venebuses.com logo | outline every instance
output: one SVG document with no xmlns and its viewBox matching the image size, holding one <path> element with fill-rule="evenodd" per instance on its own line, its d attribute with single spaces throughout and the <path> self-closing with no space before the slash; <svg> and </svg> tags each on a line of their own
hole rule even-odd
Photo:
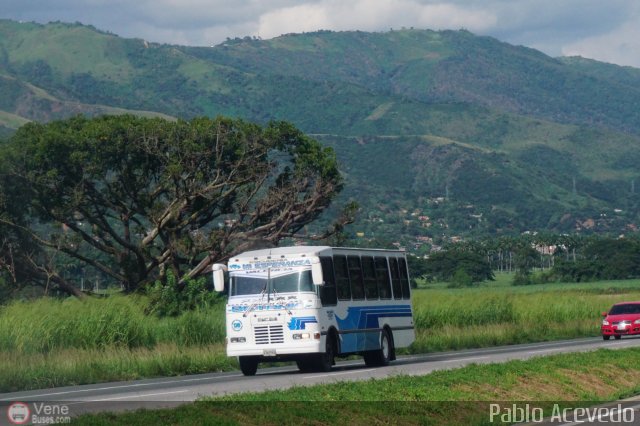
<svg viewBox="0 0 640 426">
<path fill-rule="evenodd" d="M 10 424 L 19 425 L 29 424 L 38 425 L 65 424 L 71 424 L 71 419 L 70 410 L 68 404 L 63 404 L 44 402 L 32 402 L 31 405 L 23 402 L 13 402 L 7 408 L 6 414 Z"/>
</svg>

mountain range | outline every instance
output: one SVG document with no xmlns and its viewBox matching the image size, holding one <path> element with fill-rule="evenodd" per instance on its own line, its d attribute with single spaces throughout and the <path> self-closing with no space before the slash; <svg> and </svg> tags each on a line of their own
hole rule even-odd
<svg viewBox="0 0 640 426">
<path fill-rule="evenodd" d="M 384 241 L 419 249 L 464 236 L 517 233 L 527 231 L 629 233 L 639 227 L 640 157 L 640 70 L 577 57 L 553 58 L 535 50 L 463 31 L 438 31 L 407 29 L 376 33 L 356 31 L 289 34 L 268 40 L 247 37 L 231 39 L 211 47 L 177 46 L 124 38 L 83 24 L 50 23 L 46 25 L 0 20 L 0 137 L 7 137 L 19 126 L 31 120 L 46 122 L 80 113 L 90 115 L 128 113 L 169 118 L 226 115 L 263 123 L 273 119 L 287 120 L 336 151 L 347 183 L 335 206 L 353 198 L 361 206 L 357 222 L 348 228 L 348 236 L 363 243 Z"/>
</svg>

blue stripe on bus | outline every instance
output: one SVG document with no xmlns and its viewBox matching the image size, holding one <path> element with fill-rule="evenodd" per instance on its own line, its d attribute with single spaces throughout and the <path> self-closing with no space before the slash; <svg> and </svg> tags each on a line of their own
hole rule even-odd
<svg viewBox="0 0 640 426">
<path fill-rule="evenodd" d="M 380 328 L 380 318 L 401 317 L 411 318 L 412 314 L 410 305 L 389 305 L 376 307 L 369 306 L 355 307 L 348 307 L 346 318 L 341 318 L 336 315 L 336 319 L 339 327 L 339 331 L 350 331 L 351 333 L 342 335 L 341 348 L 341 352 L 354 352 L 367 350 L 371 350 L 379 348 L 379 333 L 366 332 L 358 333 L 357 330 L 372 329 L 376 329 Z"/>
<path fill-rule="evenodd" d="M 345 318 L 336 317 L 340 330 L 375 328 L 379 328 L 379 318 L 390 317 L 412 317 L 411 305 L 401 305 L 395 306 L 391 306 L 369 307 L 371 306 L 355 307 L 349 307 Z"/>
<path fill-rule="evenodd" d="M 303 330 L 306 328 L 306 324 L 309 323 L 316 323 L 318 322 L 316 317 L 312 316 L 308 316 L 306 317 L 292 317 L 289 322 L 288 325 L 289 330 Z"/>
</svg>

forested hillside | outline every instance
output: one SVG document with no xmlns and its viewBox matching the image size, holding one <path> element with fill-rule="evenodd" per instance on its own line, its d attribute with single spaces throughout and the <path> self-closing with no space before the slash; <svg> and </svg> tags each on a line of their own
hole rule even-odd
<svg viewBox="0 0 640 426">
<path fill-rule="evenodd" d="M 514 233 L 532 230 L 626 233 L 635 231 L 640 221 L 637 213 L 640 154 L 640 70 L 578 58 L 552 58 L 534 50 L 459 31 L 398 30 L 381 33 L 325 31 L 285 35 L 271 40 L 233 39 L 212 47 L 163 46 L 138 39 L 126 39 L 79 24 L 54 23 L 46 25 L 0 21 L 0 137 L 6 137 L 30 119 L 44 122 L 80 113 L 92 115 L 128 112 L 140 115 L 159 115 L 169 118 L 226 115 L 264 123 L 273 119 L 286 120 L 336 150 L 346 182 L 338 204 L 350 198 L 361 204 L 359 219 L 346 230 L 350 238 L 400 243 L 408 248 L 427 247 L 458 236 Z"/>
</svg>

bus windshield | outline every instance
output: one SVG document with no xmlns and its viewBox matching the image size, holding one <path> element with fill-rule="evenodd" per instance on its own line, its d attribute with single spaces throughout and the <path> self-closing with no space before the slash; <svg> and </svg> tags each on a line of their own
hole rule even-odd
<svg viewBox="0 0 640 426">
<path fill-rule="evenodd" d="M 257 276 L 238 274 L 231 274 L 230 296 L 251 295 L 261 294 L 264 290 L 264 294 L 271 293 L 310 292 L 315 292 L 310 269 L 291 273 L 285 275 L 271 276 L 270 288 L 267 288 L 268 280 L 265 275 Z"/>
</svg>

